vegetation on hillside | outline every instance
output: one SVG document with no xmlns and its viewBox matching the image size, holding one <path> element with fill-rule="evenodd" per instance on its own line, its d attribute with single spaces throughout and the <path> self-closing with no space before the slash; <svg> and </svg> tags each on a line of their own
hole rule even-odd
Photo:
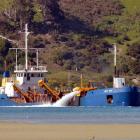
<svg viewBox="0 0 140 140">
<path fill-rule="evenodd" d="M 23 33 L 19 35 L 19 31 L 23 31 L 25 23 L 28 23 L 29 27 L 32 32 L 29 43 L 30 46 L 42 48 L 40 60 L 48 66 L 49 72 L 48 76 L 52 84 L 64 84 L 68 80 L 72 85 L 80 80 L 79 78 L 80 73 L 83 73 L 86 80 L 93 79 L 98 80 L 102 79 L 106 82 L 111 82 L 110 78 L 113 71 L 112 63 L 113 63 L 112 43 L 117 43 L 118 49 L 118 70 L 122 75 L 137 77 L 140 73 L 139 69 L 140 65 L 139 53 L 140 47 L 140 9 L 140 4 L 139 0 L 45 0 L 4 0 L 0 2 L 0 34 L 17 41 L 19 40 L 19 47 L 23 47 L 24 43 Z M 4 61 L 6 60 L 9 69 L 13 69 L 14 61 L 13 52 L 9 52 L 9 48 L 16 46 L 0 38 L 0 72 L 4 71 Z M 35 54 L 31 52 L 30 56 L 31 64 L 35 64 Z M 19 61 L 24 62 L 23 57 Z M 69 78 L 69 72 L 71 73 Z"/>
</svg>

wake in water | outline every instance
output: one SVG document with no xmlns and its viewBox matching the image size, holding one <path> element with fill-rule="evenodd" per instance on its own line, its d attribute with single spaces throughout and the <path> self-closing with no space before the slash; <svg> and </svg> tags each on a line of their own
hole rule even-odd
<svg viewBox="0 0 140 140">
<path fill-rule="evenodd" d="M 72 92 L 68 94 L 67 94 L 60 99 L 56 102 L 52 104 L 51 103 L 47 103 L 42 105 L 38 105 L 38 107 L 60 107 L 67 106 L 69 102 L 75 95 L 79 94 L 79 91 L 76 91 Z"/>
</svg>

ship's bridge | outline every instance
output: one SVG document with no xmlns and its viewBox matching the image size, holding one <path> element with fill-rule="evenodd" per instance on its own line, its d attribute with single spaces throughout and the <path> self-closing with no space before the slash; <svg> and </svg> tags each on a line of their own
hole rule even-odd
<svg viewBox="0 0 140 140">
<path fill-rule="evenodd" d="M 32 87 L 31 88 L 35 86 L 36 88 L 38 84 L 37 85 L 37 81 L 41 80 L 39 79 L 44 79 L 45 75 L 48 71 L 47 72 L 47 67 L 45 66 L 28 66 L 28 69 L 26 70 L 24 65 L 22 66 L 23 65 L 19 65 L 15 67 L 15 71 L 14 71 L 16 74 L 16 84 L 17 84 L 23 88 L 24 89 L 28 89 L 28 87 Z"/>
</svg>

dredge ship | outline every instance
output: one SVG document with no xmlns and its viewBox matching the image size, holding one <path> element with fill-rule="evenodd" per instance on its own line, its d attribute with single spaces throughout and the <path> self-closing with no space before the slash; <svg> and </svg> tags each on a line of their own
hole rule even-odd
<svg viewBox="0 0 140 140">
<path fill-rule="evenodd" d="M 25 28 L 25 48 L 12 48 L 12 49 L 16 50 L 16 64 L 14 72 L 14 77 L 11 76 L 9 71 L 5 71 L 3 74 L 2 82 L 2 86 L 0 88 L 0 106 L 27 106 L 38 105 L 46 103 L 54 103 L 58 100 L 62 98 L 64 94 L 53 89 L 49 87 L 45 78 L 44 78 L 47 72 L 47 67 L 45 66 L 40 66 L 39 63 L 38 58 L 38 54 L 39 52 L 37 48 L 28 48 L 28 34 L 29 36 L 28 27 L 26 23 Z M 77 92 L 78 90 L 78 94 L 74 94 L 74 95 L 71 100 L 70 98 L 67 105 L 74 106 L 129 106 L 140 106 L 140 88 L 138 87 L 130 86 L 126 86 L 125 83 L 125 79 L 116 76 L 116 46 L 114 46 L 115 53 L 114 58 L 115 73 L 113 87 L 111 88 L 103 88 L 101 89 L 93 85 L 91 82 L 89 87 L 87 87 L 75 88 L 74 91 Z M 35 50 L 36 52 L 36 66 L 29 66 L 28 63 L 28 51 L 31 50 Z M 17 54 L 20 49 L 24 50 L 25 52 L 25 65 L 18 65 L 18 54 Z"/>
</svg>

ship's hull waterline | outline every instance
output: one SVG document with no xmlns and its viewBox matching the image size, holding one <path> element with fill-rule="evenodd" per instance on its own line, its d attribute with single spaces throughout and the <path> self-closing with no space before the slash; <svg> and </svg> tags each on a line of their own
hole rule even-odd
<svg viewBox="0 0 140 140">
<path fill-rule="evenodd" d="M 136 87 L 126 86 L 127 87 L 119 88 L 109 88 L 93 90 L 87 92 L 85 96 L 79 97 L 75 96 L 73 100 L 72 100 L 73 102 L 69 105 L 72 106 L 107 106 L 140 106 L 140 88 Z M 42 104 L 46 104 L 44 103 L 17 103 L 13 101 L 8 98 L 0 96 L 0 106 L 37 106 L 35 105 L 40 106 Z"/>
</svg>

